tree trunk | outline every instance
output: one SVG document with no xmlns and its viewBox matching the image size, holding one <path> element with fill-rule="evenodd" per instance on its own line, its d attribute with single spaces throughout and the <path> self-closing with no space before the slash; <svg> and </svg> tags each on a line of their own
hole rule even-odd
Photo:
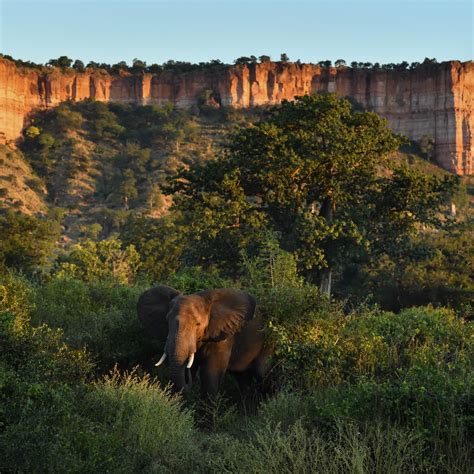
<svg viewBox="0 0 474 474">
<path fill-rule="evenodd" d="M 324 295 L 331 296 L 332 278 L 332 270 L 330 262 L 328 262 L 328 266 L 322 273 L 320 285 L 320 294 Z M 324 218 L 329 225 L 333 222 L 334 212 L 334 205 L 332 201 L 331 197 L 327 196 L 323 202 L 320 211 L 320 216 Z"/>
<path fill-rule="evenodd" d="M 326 295 L 329 297 L 331 296 L 332 274 L 332 268 L 328 268 L 323 271 L 321 278 L 320 287 L 320 294 L 322 295 Z"/>
</svg>

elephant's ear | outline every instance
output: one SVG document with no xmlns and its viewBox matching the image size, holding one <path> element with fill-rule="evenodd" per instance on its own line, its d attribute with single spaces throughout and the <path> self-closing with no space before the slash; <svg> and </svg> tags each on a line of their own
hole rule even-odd
<svg viewBox="0 0 474 474">
<path fill-rule="evenodd" d="M 210 315 L 209 324 L 206 332 L 205 339 L 212 341 L 219 341 L 223 340 L 239 331 L 245 323 L 253 318 L 256 306 L 256 300 L 254 296 L 243 291 L 231 289 L 220 289 L 201 293 L 210 305 Z"/>
<path fill-rule="evenodd" d="M 168 332 L 168 326 L 166 316 L 168 314 L 172 300 L 180 294 L 177 290 L 163 285 L 159 285 L 144 292 L 139 298 L 137 305 L 137 313 L 140 321 L 151 336 L 156 338 L 161 342 L 165 342 Z"/>
</svg>

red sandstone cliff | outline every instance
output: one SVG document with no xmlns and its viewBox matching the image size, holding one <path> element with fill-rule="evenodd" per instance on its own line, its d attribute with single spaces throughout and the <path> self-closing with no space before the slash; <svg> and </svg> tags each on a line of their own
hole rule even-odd
<svg viewBox="0 0 474 474">
<path fill-rule="evenodd" d="M 287 63 L 266 63 L 247 66 L 230 66 L 217 70 L 200 70 L 179 74 L 167 71 L 156 75 L 146 74 L 133 75 L 128 73 L 112 75 L 100 70 L 87 70 L 84 74 L 73 71 L 19 69 L 10 61 L 0 58 L 0 137 L 7 141 L 18 139 L 29 113 L 34 109 L 57 106 L 61 101 L 89 98 L 101 101 L 112 101 L 151 104 L 171 101 L 181 107 L 189 107 L 196 103 L 201 92 L 211 89 L 224 106 L 243 107 L 278 103 L 283 99 L 292 99 L 297 95 L 320 92 L 335 92 L 339 95 L 351 97 L 368 109 L 373 110 L 386 118 L 393 130 L 416 140 L 425 135 L 435 139 L 435 159 L 443 168 L 459 174 L 474 174 L 474 63 L 454 61 L 424 66 L 408 71 L 338 68 L 324 69 L 316 65 Z"/>
</svg>

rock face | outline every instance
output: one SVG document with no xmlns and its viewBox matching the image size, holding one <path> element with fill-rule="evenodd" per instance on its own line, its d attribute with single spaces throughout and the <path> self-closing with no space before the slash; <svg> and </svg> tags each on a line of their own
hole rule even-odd
<svg viewBox="0 0 474 474">
<path fill-rule="evenodd" d="M 474 174 L 474 63 L 454 61 L 428 65 L 405 71 L 372 69 L 324 68 L 311 64 L 277 63 L 270 62 L 252 65 L 223 67 L 219 69 L 199 70 L 180 74 L 168 71 L 157 74 L 110 74 L 102 70 L 86 70 L 85 74 L 72 71 L 62 72 L 54 68 L 39 70 L 17 68 L 14 63 L 0 58 L 0 142 L 16 140 L 27 122 L 29 113 L 36 109 L 53 107 L 66 100 L 79 100 L 90 98 L 100 101 L 112 101 L 145 104 L 161 104 L 170 101 L 181 107 L 190 107 L 197 104 L 203 93 L 212 93 L 213 100 L 224 106 L 245 107 L 273 104 L 301 95 L 322 92 L 336 92 L 339 96 L 352 98 L 366 108 L 375 111 L 387 119 L 392 129 L 415 140 L 425 137 L 434 141 L 434 158 L 441 167 L 458 174 Z"/>
</svg>

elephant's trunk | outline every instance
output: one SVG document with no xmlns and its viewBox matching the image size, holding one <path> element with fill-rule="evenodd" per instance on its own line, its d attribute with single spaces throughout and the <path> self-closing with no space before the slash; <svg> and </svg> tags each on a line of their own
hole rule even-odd
<svg viewBox="0 0 474 474">
<path fill-rule="evenodd" d="M 174 391 L 178 392 L 182 391 L 186 388 L 185 373 L 185 367 L 184 363 L 180 364 L 176 362 L 171 362 L 169 368 L 170 366 L 170 377 L 173 384 Z"/>
<path fill-rule="evenodd" d="M 173 388 L 177 393 L 182 391 L 186 392 L 191 388 L 192 382 L 191 375 L 188 370 L 191 366 L 190 363 L 194 357 L 194 353 L 189 349 L 187 344 L 183 344 L 178 339 L 170 342 L 167 348 L 169 362 L 170 378 L 173 384 Z"/>
</svg>

